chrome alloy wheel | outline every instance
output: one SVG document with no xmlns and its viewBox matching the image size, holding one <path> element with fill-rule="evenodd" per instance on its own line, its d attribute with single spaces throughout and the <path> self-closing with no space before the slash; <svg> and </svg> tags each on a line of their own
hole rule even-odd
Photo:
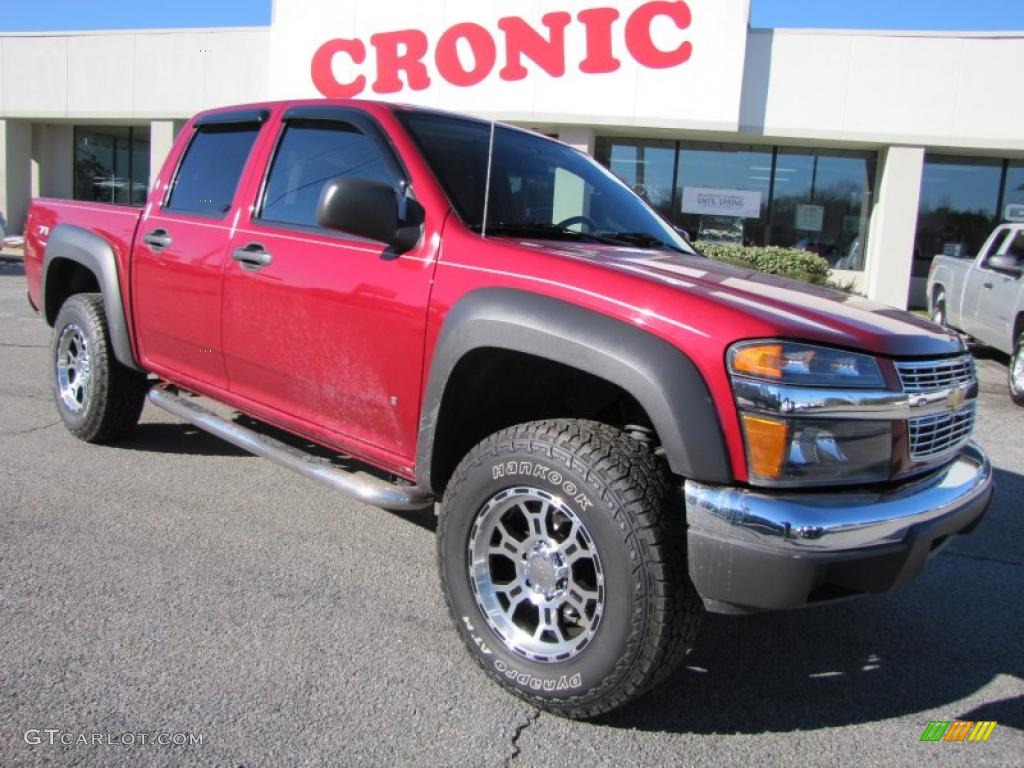
<svg viewBox="0 0 1024 768">
<path fill-rule="evenodd" d="M 80 413 L 87 405 L 91 372 L 89 346 L 84 331 L 77 325 L 72 323 L 65 326 L 58 341 L 56 358 L 57 380 L 61 398 L 66 407 L 73 413 Z"/>
<path fill-rule="evenodd" d="M 1010 362 L 1011 368 L 1010 372 L 1013 388 L 1018 393 L 1024 393 L 1024 345 L 1019 346 Z"/>
<path fill-rule="evenodd" d="M 541 662 L 561 662 L 575 657 L 592 641 L 600 622 L 605 600 L 604 577 L 600 558 L 591 535 L 580 518 L 559 497 L 533 487 L 514 487 L 501 491 L 486 503 L 473 521 L 468 544 L 470 580 L 477 604 L 490 627 L 510 650 L 531 660 Z"/>
</svg>

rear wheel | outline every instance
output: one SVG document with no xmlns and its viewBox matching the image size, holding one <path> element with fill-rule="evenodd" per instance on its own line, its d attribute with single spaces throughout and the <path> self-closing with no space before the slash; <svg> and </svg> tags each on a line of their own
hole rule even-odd
<svg viewBox="0 0 1024 768">
<path fill-rule="evenodd" d="M 439 528 L 439 566 L 449 608 L 469 651 L 493 679 L 539 708 L 570 717 L 590 717 L 612 710 L 648 690 L 678 664 L 695 637 L 704 610 L 686 573 L 682 502 L 658 460 L 646 446 L 605 425 L 588 421 L 563 420 L 528 423 L 501 431 L 474 448 L 458 467 L 446 491 Z"/>
<path fill-rule="evenodd" d="M 83 441 L 96 443 L 112 441 L 124 436 L 134 428 L 140 416 L 148 386 L 146 374 L 125 367 L 116 360 L 111 346 L 102 296 L 94 293 L 73 295 L 61 308 L 56 320 L 51 348 L 51 358 L 54 374 L 54 394 L 59 414 L 68 430 Z"/>
<path fill-rule="evenodd" d="M 1020 406 L 1024 406 L 1024 333 L 1022 333 L 1017 340 L 1009 362 L 1008 379 L 1009 392 L 1013 402 Z"/>
</svg>

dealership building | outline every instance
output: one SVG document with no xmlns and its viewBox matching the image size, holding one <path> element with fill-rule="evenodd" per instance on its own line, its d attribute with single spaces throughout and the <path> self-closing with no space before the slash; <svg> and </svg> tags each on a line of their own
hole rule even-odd
<svg viewBox="0 0 1024 768">
<path fill-rule="evenodd" d="M 0 210 L 7 214 L 9 234 L 20 232 L 31 196 L 144 204 L 147 188 L 188 117 L 203 108 L 271 99 L 346 96 L 425 105 L 507 121 L 551 135 L 592 154 L 696 239 L 794 247 L 819 253 L 832 264 L 837 279 L 893 307 L 921 306 L 928 266 L 934 253 L 973 256 L 998 221 L 1024 217 L 1024 103 L 1017 92 L 1024 67 L 1024 33 L 921 33 L 749 28 L 749 0 L 533 0 L 517 3 L 483 0 L 393 1 L 277 0 L 269 27 L 0 34 Z"/>
</svg>

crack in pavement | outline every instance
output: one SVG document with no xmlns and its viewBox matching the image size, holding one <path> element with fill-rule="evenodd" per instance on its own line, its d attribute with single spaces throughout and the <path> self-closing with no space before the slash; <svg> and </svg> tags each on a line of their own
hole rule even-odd
<svg viewBox="0 0 1024 768">
<path fill-rule="evenodd" d="M 0 347 L 14 348 L 31 349 L 45 349 L 50 345 L 21 344 L 0 342 Z"/>
<path fill-rule="evenodd" d="M 1007 565 L 1021 567 L 1024 563 L 992 557 L 962 553 L 953 551 L 944 551 L 939 554 L 962 558 Z"/>
<path fill-rule="evenodd" d="M 58 420 L 44 425 L 21 430 L 6 431 L 0 432 L 0 437 L 7 436 L 14 436 L 27 434 L 44 430 L 60 424 L 60 420 Z"/>
<path fill-rule="evenodd" d="M 537 721 L 541 713 L 540 709 L 532 708 L 527 715 L 525 722 L 517 726 L 512 735 L 510 743 L 513 750 L 505 762 L 506 768 L 511 765 L 518 758 L 521 753 L 521 749 L 518 742 L 523 733 L 532 725 Z"/>
</svg>

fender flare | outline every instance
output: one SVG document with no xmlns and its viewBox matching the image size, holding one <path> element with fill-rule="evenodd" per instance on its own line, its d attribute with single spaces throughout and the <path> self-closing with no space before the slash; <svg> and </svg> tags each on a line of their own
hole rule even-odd
<svg viewBox="0 0 1024 768">
<path fill-rule="evenodd" d="M 111 344 L 116 359 L 122 364 L 133 369 L 142 370 L 135 360 L 122 299 L 116 256 L 110 244 L 100 236 L 84 228 L 68 224 L 58 224 L 51 233 L 46 245 L 42 268 L 41 291 L 44 315 L 48 324 L 53 326 L 60 307 L 55 306 L 47 285 L 53 263 L 58 260 L 67 260 L 79 264 L 87 269 L 95 276 L 102 295 Z"/>
<path fill-rule="evenodd" d="M 659 437 L 673 473 L 704 482 L 728 484 L 733 481 L 730 461 L 717 411 L 703 376 L 682 350 L 640 328 L 587 309 L 552 298 L 515 289 L 485 288 L 467 294 L 448 312 L 437 341 L 424 394 L 417 445 L 416 475 L 419 486 L 432 489 L 435 434 L 447 384 L 458 362 L 471 351 L 483 348 L 498 348 L 546 358 L 598 376 L 628 391 L 647 413 Z"/>
</svg>

